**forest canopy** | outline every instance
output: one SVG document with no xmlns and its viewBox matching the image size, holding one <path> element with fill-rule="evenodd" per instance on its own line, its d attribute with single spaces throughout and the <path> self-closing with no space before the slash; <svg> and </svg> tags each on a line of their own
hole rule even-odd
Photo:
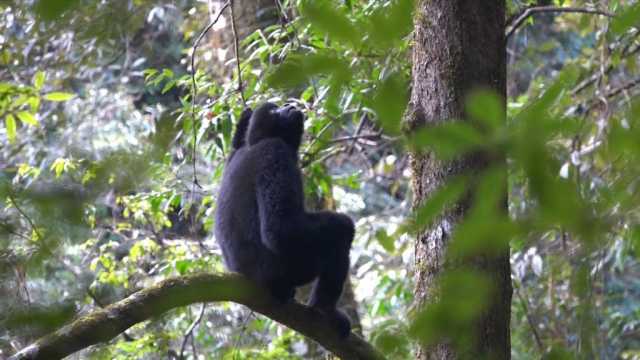
<svg viewBox="0 0 640 360">
<path fill-rule="evenodd" d="M 452 359 L 436 350 L 442 345 L 464 358 L 565 359 L 640 359 L 640 107 L 639 94 L 640 2 L 632 0 L 511 0 L 490 2 L 499 19 L 466 0 L 416 0 L 113 0 L 4 0 L 0 2 L 0 359 L 39 347 L 59 357 L 102 359 L 324 359 L 330 352 L 343 358 Z M 304 306 L 310 289 L 298 289 L 296 304 L 276 304 L 267 292 L 241 276 L 227 273 L 214 231 L 217 197 L 236 126 L 244 109 L 268 102 L 295 105 L 306 117 L 299 155 L 307 210 L 345 212 L 355 223 L 350 273 L 338 306 L 351 318 L 353 333 L 346 341 L 332 333 L 331 322 Z M 497 356 L 480 338 L 499 336 L 479 329 L 498 304 L 502 305 L 506 356 Z M 470 41 L 479 30 L 496 36 L 487 44 Z M 506 273 L 494 272 L 502 260 Z"/>
</svg>

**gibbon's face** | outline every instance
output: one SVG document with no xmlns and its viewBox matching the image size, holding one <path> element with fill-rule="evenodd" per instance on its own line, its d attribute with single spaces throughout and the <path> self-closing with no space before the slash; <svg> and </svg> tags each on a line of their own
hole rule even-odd
<svg viewBox="0 0 640 360">
<path fill-rule="evenodd" d="M 297 150 L 300 144 L 304 128 L 303 126 L 304 116 L 302 112 L 292 105 L 287 105 L 280 107 L 272 103 L 267 102 L 259 107 L 252 115 L 248 135 L 248 139 L 249 145 L 253 145 L 264 139 L 271 138 L 280 138 Z"/>
</svg>

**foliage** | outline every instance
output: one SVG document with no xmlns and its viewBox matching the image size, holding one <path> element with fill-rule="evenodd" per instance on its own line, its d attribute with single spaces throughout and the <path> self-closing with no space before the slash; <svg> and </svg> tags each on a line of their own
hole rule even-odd
<svg viewBox="0 0 640 360">
<path fill-rule="evenodd" d="M 210 60 L 217 44 L 204 40 L 196 54 L 195 98 L 188 64 L 191 48 L 210 11 L 202 1 L 109 1 L 3 2 L 0 11 L 0 93 L 0 307 L 0 354 L 10 353 L 70 319 L 75 313 L 102 306 L 167 276 L 224 269 L 211 232 L 216 190 L 235 124 L 244 105 L 237 85 L 251 107 L 267 100 L 294 103 L 308 115 L 301 157 L 309 203 L 316 207 L 334 207 L 357 218 L 357 237 L 352 254 L 352 281 L 365 335 L 391 358 L 410 358 L 415 341 L 434 341 L 444 337 L 455 338 L 461 348 L 468 344 L 465 325 L 485 307 L 492 284 L 482 277 L 465 271 L 448 273 L 442 280 L 440 302 L 411 313 L 412 236 L 471 190 L 473 201 L 469 215 L 453 235 L 450 257 L 454 260 L 511 246 L 512 276 L 515 291 L 512 308 L 513 358 L 638 358 L 640 286 L 637 281 L 640 228 L 638 221 L 639 135 L 640 104 L 637 100 L 638 3 L 610 0 L 608 10 L 620 15 L 613 19 L 582 14 L 541 14 L 529 19 L 509 41 L 509 96 L 507 102 L 491 93 L 476 92 L 466 106 L 470 120 L 409 132 L 401 125 L 409 91 L 412 0 L 314 1 L 280 1 L 277 10 L 281 22 L 260 29 L 241 39 L 240 71 L 221 79 L 212 76 Z M 155 358 L 162 356 L 280 359 L 320 356 L 317 350 L 294 333 L 229 303 L 213 306 L 184 308 L 129 329 L 124 336 L 82 354 L 97 358 Z M 508 161 L 479 174 L 460 174 L 411 213 L 407 151 L 432 151 L 445 160 L 478 153 Z M 585 7 L 585 0 L 540 2 L 548 5 Z M 511 1 L 511 16 L 538 1 Z M 509 192 L 509 213 L 499 211 L 505 190 Z"/>
</svg>

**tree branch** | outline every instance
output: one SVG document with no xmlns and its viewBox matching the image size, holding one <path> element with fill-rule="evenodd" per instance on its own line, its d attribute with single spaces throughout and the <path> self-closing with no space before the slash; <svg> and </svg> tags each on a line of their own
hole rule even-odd
<svg viewBox="0 0 640 360">
<path fill-rule="evenodd" d="M 605 75 L 609 74 L 610 72 L 614 70 L 614 64 L 609 64 L 604 72 L 600 71 L 597 72 L 577 85 L 571 92 L 572 97 L 581 92 L 594 83 L 599 80 Z M 629 47 L 627 48 L 628 50 L 622 52 L 621 59 L 629 56 L 634 55 L 640 51 L 640 45 L 632 49 Z M 640 34 L 640 31 L 637 33 Z"/>
<path fill-rule="evenodd" d="M 336 355 L 344 359 L 384 359 L 383 355 L 361 338 L 351 333 L 345 340 L 339 337 L 330 319 L 317 310 L 297 303 L 277 304 L 269 293 L 241 275 L 229 273 L 227 274 L 200 274 L 166 279 L 155 285 L 137 292 L 118 302 L 80 317 L 71 323 L 44 337 L 12 356 L 9 360 L 28 359 L 59 359 L 94 344 L 108 341 L 132 326 L 175 308 L 201 302 L 232 301 L 246 306 L 314 340 Z"/>
<path fill-rule="evenodd" d="M 522 13 L 514 17 L 516 19 L 509 22 L 510 28 L 506 34 L 507 41 L 527 19 L 535 14 L 548 12 L 563 13 L 582 13 L 600 15 L 610 17 L 615 15 L 611 13 L 603 10 L 574 7 L 539 6 L 535 7 L 526 8 Z"/>
</svg>

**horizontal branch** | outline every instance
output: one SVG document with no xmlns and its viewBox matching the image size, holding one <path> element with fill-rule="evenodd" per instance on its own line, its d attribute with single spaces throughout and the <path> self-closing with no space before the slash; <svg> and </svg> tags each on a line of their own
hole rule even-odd
<svg viewBox="0 0 640 360">
<path fill-rule="evenodd" d="M 639 85 L 640 85 L 640 77 L 638 77 L 618 87 L 609 90 L 585 103 L 583 109 L 585 109 L 582 115 L 585 116 L 600 104 L 608 106 L 608 99 L 630 90 Z M 577 110 L 581 107 L 576 107 Z"/>
<path fill-rule="evenodd" d="M 517 30 L 529 17 L 539 13 L 547 13 L 551 12 L 558 13 L 584 13 L 612 17 L 615 15 L 606 11 L 595 9 L 572 7 L 543 6 L 542 6 L 535 7 L 531 7 L 526 9 L 520 14 L 514 17 L 515 19 L 508 22 L 510 28 L 506 34 L 506 39 L 509 39 Z"/>
<path fill-rule="evenodd" d="M 80 317 L 71 323 L 44 337 L 12 356 L 9 360 L 36 359 L 59 359 L 92 345 L 108 341 L 137 323 L 159 316 L 169 310 L 196 303 L 209 302 L 230 301 L 245 305 L 251 309 L 281 323 L 317 342 L 325 348 L 343 359 L 384 359 L 383 355 L 361 338 L 353 334 L 342 340 L 338 335 L 330 319 L 317 310 L 297 303 L 277 304 L 268 292 L 240 275 L 230 274 L 200 274 L 166 279 L 148 288 L 141 290 L 118 302 Z"/>
<path fill-rule="evenodd" d="M 607 75 L 615 68 L 613 64 L 609 63 L 604 71 L 599 71 L 584 80 L 580 83 L 571 91 L 571 95 L 574 96 L 581 92 Z M 628 57 L 634 55 L 640 51 L 640 45 L 633 48 L 629 47 L 628 50 L 622 52 L 621 57 L 622 58 Z M 637 33 L 640 34 L 640 32 Z"/>
</svg>

